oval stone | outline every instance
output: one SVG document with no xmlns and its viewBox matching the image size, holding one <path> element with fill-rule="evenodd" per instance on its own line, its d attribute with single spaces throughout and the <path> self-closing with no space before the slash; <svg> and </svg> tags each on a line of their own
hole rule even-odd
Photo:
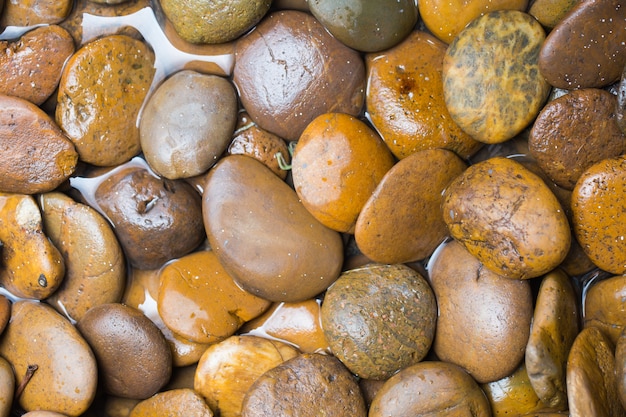
<svg viewBox="0 0 626 417">
<path fill-rule="evenodd" d="M 443 61 L 447 46 L 427 32 L 416 30 L 398 45 L 383 52 L 367 54 L 365 59 L 367 74 L 366 106 L 370 120 L 394 155 L 400 159 L 404 158 L 415 152 L 426 149 L 441 148 L 452 150 L 465 159 L 474 154 L 482 145 L 467 134 L 453 121 L 444 101 L 442 82 Z"/>
<path fill-rule="evenodd" d="M 530 336 L 526 347 L 525 360 L 526 371 L 531 385 L 541 402 L 555 409 L 563 410 L 567 409 L 566 374 L 567 359 L 571 346 L 579 331 L 578 299 L 568 276 L 563 272 L 557 269 L 544 277 L 541 282 L 535 308 Z"/>
<path fill-rule="evenodd" d="M 539 71 L 538 60 L 540 50 L 545 38 L 544 28 L 531 16 L 520 11 L 504 10 L 486 14 L 470 22 L 451 43 L 445 54 L 443 66 L 443 85 L 445 102 L 452 118 L 464 131 L 477 140 L 489 144 L 500 143 L 512 138 L 523 130 L 537 116 L 550 92 L 550 86 Z"/>
<path fill-rule="evenodd" d="M 438 361 L 425 361 L 403 369 L 388 379 L 380 389 L 374 398 L 370 408 L 369 417 L 384 417 L 388 416 L 401 417 L 426 416 L 434 415 L 441 416 L 456 416 L 488 417 L 492 416 L 490 405 L 480 387 L 462 368 L 450 363 Z"/>
<path fill-rule="evenodd" d="M 72 0 L 26 0 L 22 1 L 7 1 L 0 19 L 0 27 L 9 26 L 22 26 L 26 27 L 41 24 L 52 24 L 59 23 L 65 19 L 72 9 L 73 4 Z"/>
<path fill-rule="evenodd" d="M 142 113 L 139 129 L 141 146 L 145 159 L 157 174 L 170 179 L 187 178 L 204 173 L 214 164 L 228 146 L 237 120 L 237 97 L 233 86 L 227 79 L 214 75 L 208 75 L 186 70 L 176 73 L 159 86 L 149 99 Z"/>
<path fill-rule="evenodd" d="M 596 163 L 583 172 L 572 193 L 572 224 L 575 235 L 585 252 L 596 266 L 608 272 L 615 274 L 626 274 L 626 224 L 622 215 L 626 209 L 626 156 L 622 155 L 616 158 L 609 158 Z"/>
<path fill-rule="evenodd" d="M 40 410 L 48 410 L 72 416 L 82 415 L 89 407 L 95 398 L 98 379 L 98 370 L 96 360 L 89 346 L 74 326 L 64 317 L 47 304 L 33 301 L 18 301 L 13 304 L 11 320 L 0 341 L 0 355 L 10 362 L 14 370 L 18 384 L 24 377 L 29 366 L 37 366 L 19 398 L 19 405 L 27 411 Z"/>
<path fill-rule="evenodd" d="M 205 228 L 210 245 L 224 267 L 238 284 L 247 291 L 271 301 L 301 301 L 315 296 L 323 291 L 338 278 L 343 260 L 343 243 L 339 234 L 318 222 L 299 201 L 295 191 L 279 178 L 268 168 L 256 159 L 243 155 L 231 155 L 221 159 L 208 173 L 203 196 L 203 212 Z"/>
<path fill-rule="evenodd" d="M 173 332 L 197 343 L 205 344 L 218 342 L 235 333 L 245 322 L 258 316 L 269 307 L 270 302 L 249 293 L 240 288 L 224 269 L 213 251 L 198 251 L 170 262 L 160 270 L 160 282 L 157 302 L 159 314 L 163 321 Z"/>
<path fill-rule="evenodd" d="M 57 25 L 49 25 L 36 28 L 26 33 L 18 40 L 12 42 L 8 41 L 0 41 L 0 89 L 0 93 L 22 98 L 40 106 L 53 93 L 58 85 L 65 62 L 74 52 L 74 42 L 69 32 Z"/>
<path fill-rule="evenodd" d="M 449 45 L 464 27 L 472 21 L 486 13 L 498 10 L 515 10 L 524 11 L 528 4 L 528 0 L 420 0 L 418 3 L 420 15 L 426 27 L 436 36 Z"/>
<path fill-rule="evenodd" d="M 544 27 L 551 29 L 557 25 L 578 2 L 578 0 L 534 0 L 530 6 L 528 13 L 535 17 Z"/>
<path fill-rule="evenodd" d="M 622 408 L 617 390 L 616 373 L 615 375 L 616 365 L 614 353 L 615 346 L 601 329 L 592 326 L 582 330 L 575 339 L 569 354 L 566 373 L 569 412 L 571 417 L 596 416 L 607 416 L 622 417 L 626 416 L 626 411 Z"/>
<path fill-rule="evenodd" d="M 619 156 L 626 150 L 626 137 L 616 122 L 616 97 L 610 93 L 601 89 L 587 88 L 573 91 L 547 103 L 541 111 L 533 124 L 528 140 L 529 153 L 551 180 L 563 188 L 571 190 L 582 173 L 592 165 L 604 159 Z"/>
<path fill-rule="evenodd" d="M 92 348 L 98 362 L 102 387 L 107 393 L 117 396 L 136 399 L 145 399 L 157 393 L 169 380 L 172 370 L 171 351 L 163 335 L 155 324 L 140 311 L 131 307 L 118 303 L 110 303 L 96 306 L 89 310 L 77 323 L 77 327 Z"/>
<path fill-rule="evenodd" d="M 150 87 L 155 70 L 154 66 L 155 56 L 145 43 L 124 35 L 112 35 L 100 38 L 83 46 L 66 63 L 60 82 L 55 116 L 58 124 L 75 145 L 82 161 L 99 166 L 111 166 L 118 165 L 129 160 L 140 152 L 140 142 L 137 117 Z"/>
<path fill-rule="evenodd" d="M 361 210 L 355 226 L 355 237 L 357 245 L 363 254 L 373 261 L 383 263 L 401 263 L 422 260 L 429 256 L 448 234 L 448 230 L 441 213 L 442 193 L 449 183 L 466 169 L 466 163 L 452 152 L 444 149 L 431 149 L 417 152 L 398 162 L 385 175 Z"/>
<path fill-rule="evenodd" d="M 413 29 L 418 19 L 418 9 L 417 2 L 412 0 L 311 0 L 307 2 L 311 12 L 328 30 L 333 36 L 351 48 L 361 51 L 369 52 L 378 51 L 392 47 L 402 41 Z"/>
<path fill-rule="evenodd" d="M 201 396 L 192 389 L 181 388 L 160 392 L 149 398 L 142 401 L 135 406 L 130 413 L 128 417 L 150 417 L 157 416 L 180 417 L 213 417 L 213 413 Z"/>
<path fill-rule="evenodd" d="M 50 117 L 34 104 L 23 99 L 0 94 L 0 148 L 12 151 L 0 153 L 0 191 L 24 194 L 33 194 L 51 191 L 60 185 L 75 171 L 78 160 L 78 154 L 74 146 L 62 132 Z"/>
<path fill-rule="evenodd" d="M 623 300 L 626 299 L 626 276 L 619 275 L 606 278 L 592 284 L 586 292 L 584 300 L 584 312 L 583 323 L 584 327 L 596 327 L 602 330 L 607 336 L 613 344 L 616 344 L 621 334 L 626 328 L 626 312 L 623 307 Z"/>
<path fill-rule="evenodd" d="M 251 32 L 237 42 L 233 80 L 239 91 L 241 102 L 252 118 L 260 127 L 288 140 L 297 140 L 306 126 L 318 115 L 329 112 L 337 112 L 358 115 L 363 107 L 365 84 L 365 74 L 363 61 L 359 54 L 336 39 L 310 14 L 293 10 L 272 12 Z"/>
<path fill-rule="evenodd" d="M 46 234 L 62 254 L 66 265 L 64 279 L 59 287 L 46 301 L 62 314 L 75 321 L 80 320 L 87 310 L 97 305 L 120 301 L 126 284 L 126 264 L 124 254 L 110 223 L 94 209 L 84 204 L 75 201 L 66 195 L 59 192 L 51 192 L 41 196 L 40 201 L 44 226 Z"/>
<path fill-rule="evenodd" d="M 431 284 L 436 297 L 439 309 L 433 351 L 442 361 L 454 363 L 465 369 L 480 383 L 492 382 L 510 375 L 517 368 L 524 357 L 525 349 L 528 340 L 533 312 L 533 303 L 530 285 L 528 280 L 514 280 L 498 275 L 486 268 L 464 248 L 458 242 L 451 240 L 438 249 L 430 260 L 428 266 Z"/>
<path fill-rule="evenodd" d="M 626 8 L 621 0 L 588 0 L 578 2 L 552 30 L 541 47 L 538 62 L 541 73 L 552 86 L 569 90 L 573 89 L 606 86 L 618 80 L 626 63 L 626 39 L 625 34 Z"/>
</svg>

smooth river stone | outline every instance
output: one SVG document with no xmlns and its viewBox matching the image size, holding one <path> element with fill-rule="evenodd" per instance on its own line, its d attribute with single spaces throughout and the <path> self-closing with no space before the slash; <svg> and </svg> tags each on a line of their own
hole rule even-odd
<svg viewBox="0 0 626 417">
<path fill-rule="evenodd" d="M 243 155 L 231 155 L 221 159 L 208 173 L 203 196 L 203 212 L 208 240 L 223 266 L 243 289 L 269 301 L 302 301 L 313 297 L 323 291 L 338 278 L 343 260 L 343 243 L 340 234 L 324 226 L 313 217 L 299 201 L 295 191 L 282 181 L 268 168 L 256 159 Z"/>
<path fill-rule="evenodd" d="M 65 19 L 72 9 L 73 4 L 73 0 L 20 0 L 22 1 L 7 0 L 4 9 L 0 22 L 0 27 L 7 26 L 32 26 L 40 24 L 52 24 L 59 23 Z"/>
<path fill-rule="evenodd" d="M 567 409 L 566 375 L 566 367 L 567 359 L 571 346 L 579 331 L 579 319 L 576 293 L 566 274 L 557 269 L 545 276 L 541 282 L 536 303 L 532 327 L 528 343 L 526 347 L 525 363 L 529 381 L 537 395 L 543 403 L 555 409 L 563 410 Z"/>
<path fill-rule="evenodd" d="M 93 41 L 80 48 L 67 62 L 60 80 L 57 105 L 55 115 L 57 123 L 75 145 L 81 160 L 90 164 L 100 166 L 114 166 L 126 162 L 141 151 L 137 116 L 150 87 L 155 70 L 154 66 L 155 58 L 154 54 L 145 43 L 124 35 L 110 35 Z"/>
<path fill-rule="evenodd" d="M 69 32 L 57 25 L 39 27 L 28 32 L 16 41 L 0 41 L 0 92 L 9 95 L 25 99 L 37 105 L 41 105 L 57 89 L 64 63 L 75 51 L 74 41 Z"/>
<path fill-rule="evenodd" d="M 34 194 L 53 190 L 66 180 L 75 170 L 78 160 L 78 154 L 73 144 L 62 132 L 50 117 L 34 104 L 30 102 L 20 98 L 0 94 L 0 147 L 3 151 L 0 155 L 0 191 L 25 194 Z"/>
<path fill-rule="evenodd" d="M 333 37 L 312 15 L 293 10 L 275 12 L 267 15 L 255 29 L 237 41 L 233 79 L 239 93 L 241 102 L 253 120 L 262 128 L 287 140 L 297 140 L 307 124 L 320 114 L 330 112 L 340 112 L 356 116 L 360 114 L 364 103 L 365 81 L 364 63 L 359 54 Z"/>
<path fill-rule="evenodd" d="M 388 50 L 378 53 L 367 54 L 365 59 L 367 74 L 366 106 L 370 120 L 394 155 L 400 160 L 420 150 L 436 148 L 450 149 L 463 158 L 467 158 L 477 152 L 482 145 L 467 134 L 452 120 L 444 101 L 442 78 L 443 61 L 447 46 L 432 35 L 422 31 L 413 31 L 402 43 Z"/>
<path fill-rule="evenodd" d="M 578 3 L 551 31 L 541 48 L 538 62 L 541 73 L 552 86 L 565 89 L 573 89 L 606 86 L 618 80 L 626 63 L 626 7 L 622 0 L 586 0 Z"/>
<path fill-rule="evenodd" d="M 620 404 L 616 378 L 616 363 L 614 354 L 615 346 L 602 330 L 596 327 L 590 327 L 582 330 L 576 338 L 569 354 L 566 373 L 569 412 L 570 417 L 587 417 L 591 416 L 622 417 L 626 416 L 626 411 Z"/>
<path fill-rule="evenodd" d="M 462 129 L 476 140 L 490 144 L 500 143 L 511 139 L 530 124 L 540 111 L 550 92 L 550 86 L 539 71 L 538 60 L 540 50 L 545 38 L 543 27 L 531 16 L 520 11 L 506 10 L 489 13 L 474 20 L 465 27 L 448 47 L 443 62 L 443 85 L 445 102 L 452 118 Z"/>
<path fill-rule="evenodd" d="M 621 334 L 626 328 L 626 313 L 623 307 L 623 300 L 626 299 L 626 276 L 620 275 L 609 277 L 594 283 L 590 287 L 586 293 L 584 301 L 584 312 L 583 323 L 584 327 L 596 327 L 602 330 L 607 336 L 613 344 L 616 344 Z"/>
<path fill-rule="evenodd" d="M 436 36 L 447 44 L 451 43 L 458 34 L 469 23 L 473 20 L 486 13 L 499 10 L 517 10 L 524 11 L 528 4 L 528 0 L 420 0 L 418 3 L 420 15 L 426 27 Z"/>
<path fill-rule="evenodd" d="M 534 0 L 528 9 L 528 13 L 535 17 L 545 28 L 554 28 L 580 0 Z"/>
</svg>

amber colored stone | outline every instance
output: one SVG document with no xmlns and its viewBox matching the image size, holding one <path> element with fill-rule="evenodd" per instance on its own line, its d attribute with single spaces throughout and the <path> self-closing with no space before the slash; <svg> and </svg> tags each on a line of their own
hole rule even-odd
<svg viewBox="0 0 626 417">
<path fill-rule="evenodd" d="M 302 203 L 311 214 L 324 225 L 339 232 L 353 233 L 357 218 L 363 206 L 372 194 L 385 174 L 390 170 L 394 163 L 393 156 L 378 134 L 366 124 L 355 117 L 341 113 L 326 113 L 315 118 L 306 128 L 300 137 L 292 158 L 292 177 L 295 190 Z"/>
<path fill-rule="evenodd" d="M 37 365 L 37 369 L 29 380 L 17 402 L 25 411 L 46 410 L 74 416 L 82 415 L 91 405 L 95 397 L 98 384 L 98 365 L 90 347 L 73 324 L 47 304 L 34 301 L 21 300 L 13 304 L 10 322 L 0 340 L 0 353 L 13 367 L 16 377 L 16 385 L 20 383 L 26 374 L 29 365 Z"/>
<path fill-rule="evenodd" d="M 364 255 L 375 262 L 386 263 L 402 263 L 426 259 L 449 233 L 441 212 L 442 194 L 447 185 L 467 167 L 466 163 L 452 152 L 444 149 L 432 149 L 419 151 L 401 160 L 388 171 L 362 209 L 355 226 L 355 237 L 358 247 Z"/>
<path fill-rule="evenodd" d="M 615 371 L 616 367 L 614 352 L 615 346 L 604 332 L 597 327 L 592 326 L 583 329 L 578 335 L 573 344 L 568 359 L 566 376 L 569 411 L 571 417 L 605 416 L 618 417 L 626 417 L 626 411 L 621 405 L 617 391 L 617 387 Z"/>
<path fill-rule="evenodd" d="M 566 369 L 567 359 L 571 346 L 579 331 L 578 299 L 575 291 L 566 274 L 557 269 L 547 275 L 542 279 L 536 303 L 532 327 L 526 350 L 525 361 L 526 371 L 531 385 L 542 403 L 556 410 L 567 410 Z"/>
<path fill-rule="evenodd" d="M 488 417 L 492 416 L 490 405 L 485 395 L 476 381 L 461 368 L 451 363 L 436 361 L 425 361 L 403 369 L 388 379 L 378 392 L 371 405 L 369 417 L 383 417 L 387 416 L 402 417 L 411 417 L 420 415 L 443 415 L 453 417 L 469 416 L 478 417 Z"/>
<path fill-rule="evenodd" d="M 52 25 L 35 28 L 28 32 L 16 41 L 0 41 L 0 93 L 22 98 L 40 106 L 57 88 L 66 59 L 74 53 L 74 42 L 70 34 L 60 26 Z"/>
<path fill-rule="evenodd" d="M 0 294 L 0 335 L 1 335 L 9 321 L 11 312 L 11 308 L 12 302 L 5 296 Z"/>
<path fill-rule="evenodd" d="M 528 4 L 528 0 L 420 0 L 418 3 L 420 15 L 427 28 L 440 39 L 447 44 L 451 43 L 461 30 L 469 23 L 483 14 L 498 10 L 517 10 L 524 11 Z"/>
<path fill-rule="evenodd" d="M 4 358 L 0 357 L 0 415 L 4 417 L 9 416 L 10 414 L 13 403 L 13 399 L 15 395 L 14 388 L 15 390 L 15 376 L 10 363 Z"/>
<path fill-rule="evenodd" d="M 467 158 L 475 153 L 482 145 L 467 134 L 452 120 L 444 101 L 442 79 L 443 61 L 446 50 L 446 45 L 428 33 L 418 30 L 412 32 L 403 42 L 385 51 L 366 55 L 367 86 L 366 103 L 369 118 L 393 154 L 400 159 L 404 158 L 415 152 L 426 149 L 441 148 L 452 150 L 463 158 Z"/>
<path fill-rule="evenodd" d="M 531 412 L 539 411 L 546 407 L 541 401 L 535 392 L 528 376 L 526 367 L 523 363 L 517 370 L 510 375 L 496 381 L 484 384 L 481 387 L 485 393 L 491 405 L 492 413 L 493 417 L 521 416 Z"/>
<path fill-rule="evenodd" d="M 626 332 L 622 331 L 619 338 L 618 338 L 615 350 L 616 372 L 616 377 L 617 389 L 620 401 L 623 407 L 626 409 Z"/>
<path fill-rule="evenodd" d="M 191 416 L 198 417 L 212 417 L 213 413 L 209 407 L 204 401 L 201 396 L 191 389 L 179 389 L 177 390 L 170 390 L 158 393 L 153 396 L 138 403 L 131 411 L 129 417 L 150 417 L 157 416 L 180 417 L 187 417 Z"/>
<path fill-rule="evenodd" d="M 626 63 L 626 42 L 624 42 L 624 22 L 626 18 L 626 8 L 621 0 L 588 0 L 578 2 L 552 30 L 541 47 L 538 59 L 538 63 L 541 73 L 552 86 L 569 90 L 581 88 L 604 87 L 618 80 Z"/>
<path fill-rule="evenodd" d="M 605 159 L 592 165 L 582 173 L 573 190 L 572 199 L 572 226 L 576 237 L 586 253 L 594 264 L 605 271 L 615 274 L 621 274 L 626 273 L 626 223 L 623 218 L 623 213 L 626 208 L 626 156 Z"/>
<path fill-rule="evenodd" d="M 0 22 L 0 27 L 9 26 L 33 26 L 39 24 L 54 24 L 59 23 L 65 19 L 72 9 L 73 1 L 69 0 L 24 0 L 22 1 L 6 1 Z"/>
<path fill-rule="evenodd" d="M 83 46 L 66 63 L 60 82 L 55 116 L 57 123 L 74 144 L 82 161 L 99 166 L 112 166 L 124 163 L 140 152 L 140 141 L 137 117 L 144 100 L 148 93 L 155 70 L 154 66 L 155 56 L 149 47 L 143 42 L 124 35 L 113 35 L 100 38 Z"/>
<path fill-rule="evenodd" d="M 194 390 L 200 394 L 211 408 L 222 417 L 239 417 L 245 395 L 254 382 L 264 373 L 286 361 L 299 355 L 298 350 L 292 346 L 282 342 L 253 336 L 235 335 L 210 346 L 201 357 L 196 369 L 193 386 Z M 303 380 L 302 386 L 308 385 Z"/>
<path fill-rule="evenodd" d="M 592 283 L 586 293 L 584 300 L 584 312 L 583 323 L 584 327 L 596 327 L 601 329 L 614 344 L 616 344 L 622 332 L 626 327 L 626 312 L 624 312 L 623 301 L 626 297 L 626 276 L 612 276 Z"/>
<path fill-rule="evenodd" d="M 445 103 L 452 118 L 462 129 L 476 140 L 489 144 L 500 143 L 511 139 L 529 125 L 540 111 L 550 92 L 550 86 L 539 71 L 539 50 L 545 39 L 544 28 L 531 16 L 520 11 L 505 10 L 488 13 L 470 22 L 449 45 L 443 62 L 443 86 Z"/>
<path fill-rule="evenodd" d="M 198 251 L 175 260 L 164 266 L 159 273 L 160 281 L 157 304 L 159 313 L 164 323 L 175 333 L 198 343 L 212 343 L 222 340 L 236 332 L 243 323 L 256 317 L 265 311 L 270 305 L 269 301 L 260 298 L 241 289 L 224 269 L 213 251 Z"/>
<path fill-rule="evenodd" d="M 456 241 L 451 240 L 438 249 L 429 262 L 430 283 L 437 299 L 439 311 L 433 348 L 433 352 L 442 360 L 456 364 L 467 370 L 479 383 L 484 383 L 496 381 L 509 375 L 517 369 L 524 357 L 524 353 L 528 340 L 533 312 L 533 304 L 529 280 L 513 280 L 494 273 L 485 267 Z"/>
<path fill-rule="evenodd" d="M 209 345 L 192 341 L 185 337 L 175 334 L 170 328 L 166 326 L 159 314 L 157 303 L 160 280 L 159 269 L 149 270 L 140 270 L 132 267 L 129 275 L 125 293 L 123 297 L 122 302 L 141 311 L 160 329 L 168 343 L 172 352 L 172 362 L 174 367 L 185 367 L 196 363 Z"/>
<path fill-rule="evenodd" d="M 288 303 L 284 302 L 276 303 L 260 316 L 244 324 L 238 333 L 264 337 L 289 343 L 297 347 L 300 352 L 307 353 L 331 352 L 321 326 L 321 299 L 310 299 L 300 302 Z"/>
</svg>

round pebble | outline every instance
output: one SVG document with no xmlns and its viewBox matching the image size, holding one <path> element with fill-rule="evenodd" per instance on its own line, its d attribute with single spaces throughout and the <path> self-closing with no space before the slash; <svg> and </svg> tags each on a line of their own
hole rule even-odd
<svg viewBox="0 0 626 417">
<path fill-rule="evenodd" d="M 583 323 L 584 327 L 596 327 L 602 330 L 613 343 L 616 344 L 621 334 L 626 328 L 626 313 L 622 308 L 622 301 L 626 296 L 626 277 L 620 275 L 609 277 L 593 283 L 586 292 L 584 300 L 584 312 Z"/>
<path fill-rule="evenodd" d="M 463 158 L 467 158 L 479 150 L 482 144 L 465 133 L 453 120 L 445 104 L 442 82 L 443 61 L 447 46 L 430 34 L 416 29 L 407 38 L 394 47 L 379 53 L 366 54 L 367 82 L 366 105 L 369 118 L 393 154 L 401 159 L 423 149 L 442 148 L 452 150 Z"/>
<path fill-rule="evenodd" d="M 233 79 L 239 93 L 241 102 L 253 120 L 262 128 L 287 140 L 297 140 L 304 129 L 315 117 L 328 112 L 338 112 L 354 115 L 360 114 L 364 103 L 365 77 L 364 63 L 359 54 L 333 37 L 312 15 L 294 10 L 272 12 L 249 34 L 237 41 Z"/>
<path fill-rule="evenodd" d="M 174 389 L 160 392 L 151 397 L 140 402 L 133 408 L 128 417 L 150 417 L 157 416 L 180 417 L 213 417 L 213 413 L 209 407 L 198 393 L 191 389 Z"/>
</svg>

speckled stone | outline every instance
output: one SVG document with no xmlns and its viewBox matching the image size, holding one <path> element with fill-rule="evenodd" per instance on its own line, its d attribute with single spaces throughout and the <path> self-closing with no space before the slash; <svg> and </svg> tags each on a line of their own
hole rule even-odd
<svg viewBox="0 0 626 417">
<path fill-rule="evenodd" d="M 569 12 L 550 33 L 542 47 L 539 57 L 539 67 L 542 74 L 550 84 L 558 88 L 569 89 L 606 86 L 618 80 L 626 62 L 626 7 L 622 0 L 590 0 L 580 2 L 574 7 Z"/>
</svg>

